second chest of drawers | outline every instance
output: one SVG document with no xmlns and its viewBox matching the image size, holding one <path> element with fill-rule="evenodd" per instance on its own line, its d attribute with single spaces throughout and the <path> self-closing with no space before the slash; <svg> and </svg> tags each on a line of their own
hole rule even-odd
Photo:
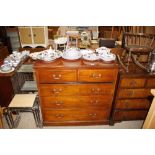
<svg viewBox="0 0 155 155">
<path fill-rule="evenodd" d="M 115 103 L 113 111 L 113 116 L 112 118 L 115 123 L 115 121 L 134 120 L 144 120 L 147 114 L 149 108 L 152 102 L 152 99 L 153 97 L 150 92 L 150 89 L 155 88 L 155 76 L 151 75 L 147 74 L 149 73 L 142 74 L 138 74 L 134 73 L 135 74 L 130 73 L 132 74 L 125 74 L 127 75 L 122 74 L 120 75 L 117 92 L 116 96 Z"/>
</svg>

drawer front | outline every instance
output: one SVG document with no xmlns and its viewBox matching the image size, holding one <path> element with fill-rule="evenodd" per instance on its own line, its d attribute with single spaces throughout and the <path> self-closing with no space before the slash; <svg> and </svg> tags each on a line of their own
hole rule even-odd
<svg viewBox="0 0 155 155">
<path fill-rule="evenodd" d="M 83 96 L 92 95 L 100 95 L 109 96 L 113 95 L 114 89 L 113 90 L 113 85 L 109 84 L 82 84 L 78 85 L 74 84 L 50 84 L 52 85 L 44 84 L 40 84 L 40 96 L 56 96 L 60 95 L 62 96 L 79 95 Z"/>
<path fill-rule="evenodd" d="M 105 111 L 98 109 L 93 109 L 81 110 L 75 109 L 77 110 L 44 110 L 43 113 L 43 121 L 52 122 L 50 121 L 55 122 L 73 121 L 101 121 L 108 120 L 109 115 L 109 111 Z"/>
<path fill-rule="evenodd" d="M 77 85 L 69 84 L 50 84 L 52 85 L 48 84 L 50 85 L 46 84 L 40 84 L 40 96 L 64 96 L 77 95 L 78 93 L 78 87 Z"/>
<path fill-rule="evenodd" d="M 140 111 L 136 110 L 138 111 L 116 111 L 114 115 L 114 120 L 116 121 L 131 120 L 144 120 L 146 117 L 148 111 L 146 110 L 138 110 Z"/>
<path fill-rule="evenodd" d="M 114 91 L 114 89 L 112 84 L 83 84 L 79 85 L 79 95 L 84 95 L 82 96 L 89 95 L 96 95 L 111 96 L 112 98 Z"/>
<path fill-rule="evenodd" d="M 121 89 L 119 92 L 119 96 L 118 94 L 119 98 L 144 98 L 149 96 L 150 94 L 151 96 L 150 89 Z"/>
<path fill-rule="evenodd" d="M 135 79 L 129 78 L 125 78 L 123 80 L 122 78 L 120 85 L 122 89 L 124 87 L 129 88 L 143 88 L 145 84 L 145 79 Z"/>
<path fill-rule="evenodd" d="M 43 108 L 56 108 L 58 109 L 63 108 L 61 109 L 66 108 L 78 108 L 82 107 L 89 108 L 99 107 L 106 110 L 107 108 L 108 110 L 111 106 L 112 101 L 111 97 L 107 97 L 103 98 L 101 95 L 100 97 L 92 96 L 88 97 L 90 96 L 85 97 L 81 96 L 69 96 L 67 97 L 42 97 L 41 99 L 41 103 Z"/>
<path fill-rule="evenodd" d="M 98 69 L 94 70 L 90 69 L 92 70 L 86 69 L 88 70 L 81 69 L 80 71 L 79 69 L 78 76 L 78 81 L 81 82 L 113 82 L 114 80 L 115 78 L 116 80 L 117 74 L 117 70 L 111 69 Z"/>
<path fill-rule="evenodd" d="M 76 70 L 52 70 L 44 69 L 40 69 L 39 72 L 39 79 L 40 83 L 53 83 L 68 82 L 75 82 L 77 80 L 76 75 Z"/>
<path fill-rule="evenodd" d="M 133 99 L 131 100 L 118 100 L 116 104 L 116 109 L 149 109 L 149 108 L 151 104 L 149 100 L 145 99 Z"/>
<path fill-rule="evenodd" d="M 153 88 L 155 88 L 155 79 L 148 79 L 147 82 L 146 87 Z"/>
</svg>

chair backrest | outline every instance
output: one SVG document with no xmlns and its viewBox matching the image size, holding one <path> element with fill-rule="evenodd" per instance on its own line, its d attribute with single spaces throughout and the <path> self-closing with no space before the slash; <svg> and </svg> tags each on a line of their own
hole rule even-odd
<svg viewBox="0 0 155 155">
<path fill-rule="evenodd" d="M 154 36 L 153 34 L 137 33 L 124 33 L 122 42 L 125 48 L 125 46 L 130 46 L 132 45 L 135 46 L 139 46 L 152 47 L 152 46 L 154 42 Z"/>
</svg>

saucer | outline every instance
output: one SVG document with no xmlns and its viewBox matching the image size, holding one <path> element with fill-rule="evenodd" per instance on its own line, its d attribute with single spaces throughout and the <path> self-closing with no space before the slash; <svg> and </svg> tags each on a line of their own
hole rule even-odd
<svg viewBox="0 0 155 155">
<path fill-rule="evenodd" d="M 6 71 L 2 71 L 0 68 L 0 73 L 10 73 L 14 71 L 14 68 L 11 68 L 13 69 Z"/>
</svg>

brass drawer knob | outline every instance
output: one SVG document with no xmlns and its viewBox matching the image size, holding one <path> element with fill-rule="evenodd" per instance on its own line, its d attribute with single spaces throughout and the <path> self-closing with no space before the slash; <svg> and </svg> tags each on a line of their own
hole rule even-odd
<svg viewBox="0 0 155 155">
<path fill-rule="evenodd" d="M 101 78 L 103 76 L 101 74 L 93 73 L 93 75 L 92 73 L 90 77 L 95 78 Z"/>
<path fill-rule="evenodd" d="M 60 105 L 64 104 L 63 101 L 57 101 L 54 103 L 58 106 L 62 106 Z"/>
<path fill-rule="evenodd" d="M 58 88 L 55 88 L 51 91 L 55 94 L 58 94 L 62 92 L 63 89 L 62 88 L 56 89 Z"/>
<path fill-rule="evenodd" d="M 92 88 L 91 91 L 93 94 L 99 94 L 101 91 L 101 89 L 99 88 Z"/>
<path fill-rule="evenodd" d="M 54 74 L 52 75 L 53 79 L 57 79 L 56 80 L 61 78 L 63 76 L 60 74 Z"/>
<path fill-rule="evenodd" d="M 56 114 L 56 116 L 55 114 L 56 118 L 63 118 L 64 116 L 64 114 Z"/>
<path fill-rule="evenodd" d="M 89 116 L 94 118 L 95 117 L 98 115 L 95 113 L 90 113 Z"/>
<path fill-rule="evenodd" d="M 95 105 L 99 103 L 99 101 L 97 100 L 91 100 L 91 102 L 90 100 L 91 104 Z"/>
</svg>

